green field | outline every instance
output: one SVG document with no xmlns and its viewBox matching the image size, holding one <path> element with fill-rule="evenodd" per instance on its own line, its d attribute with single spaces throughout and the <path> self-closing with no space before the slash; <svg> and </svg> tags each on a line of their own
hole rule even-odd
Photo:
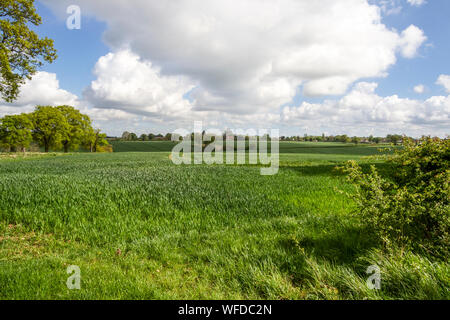
<svg viewBox="0 0 450 320">
<path fill-rule="evenodd" d="M 114 152 L 170 152 L 176 144 L 176 142 L 166 141 L 150 141 L 146 142 L 138 141 L 111 141 L 110 143 L 113 147 Z"/>
<path fill-rule="evenodd" d="M 0 159 L 0 299 L 367 299 L 449 299 L 450 269 L 448 263 L 431 261 L 425 257 L 408 252 L 386 254 L 381 249 L 380 243 L 361 227 L 352 202 L 338 190 L 352 192 L 352 187 L 333 168 L 349 158 L 368 163 L 362 156 L 376 153 L 377 147 L 325 144 L 280 143 L 280 172 L 274 176 L 260 176 L 258 166 L 194 165 L 175 166 L 169 158 L 170 142 L 114 143 L 115 154 L 76 154 L 10 159 Z M 370 290 L 366 284 L 366 268 L 375 263 L 382 271 L 381 290 Z M 68 265 L 78 265 L 81 270 L 81 290 L 69 290 L 66 286 Z"/>
<path fill-rule="evenodd" d="M 348 154 L 351 155 L 365 156 L 379 154 L 379 149 L 386 149 L 390 146 L 382 145 L 362 145 L 356 146 L 352 144 L 336 143 L 321 143 L 299 142 L 287 142 L 283 141 L 279 143 L 279 152 L 287 154 L 293 153 L 312 154 L 344 155 Z M 175 142 L 167 141 L 151 141 L 147 142 L 137 141 L 111 141 L 114 152 L 170 152 L 176 144 Z M 270 151 L 270 143 L 269 145 L 269 153 Z"/>
</svg>

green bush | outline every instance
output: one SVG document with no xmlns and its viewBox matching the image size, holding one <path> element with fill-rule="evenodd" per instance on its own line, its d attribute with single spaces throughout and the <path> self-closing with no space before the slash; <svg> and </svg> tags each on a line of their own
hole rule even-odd
<svg viewBox="0 0 450 320">
<path fill-rule="evenodd" d="M 354 161 L 349 161 L 343 169 L 348 175 L 348 180 L 356 186 L 356 192 L 352 197 L 356 200 L 357 208 L 363 222 L 376 234 L 381 238 L 387 247 L 398 246 L 402 248 L 418 249 L 436 257 L 449 258 L 450 215 L 449 211 L 450 149 L 450 140 L 426 137 L 417 142 L 404 138 L 404 146 L 386 158 L 391 172 L 383 177 L 373 165 L 368 172 L 364 172 L 360 166 Z"/>
</svg>

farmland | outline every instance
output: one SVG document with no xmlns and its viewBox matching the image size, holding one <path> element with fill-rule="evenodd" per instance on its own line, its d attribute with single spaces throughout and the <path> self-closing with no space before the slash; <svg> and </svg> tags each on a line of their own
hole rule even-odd
<svg viewBox="0 0 450 320">
<path fill-rule="evenodd" d="M 384 149 L 390 147 L 386 145 L 376 146 L 356 146 L 352 144 L 336 143 L 321 143 L 299 142 L 282 142 L 279 143 L 279 152 L 283 154 L 299 154 L 335 154 L 344 155 L 348 154 L 353 156 L 370 155 L 374 155 L 379 154 L 379 149 Z M 165 141 L 151 141 L 147 142 L 137 141 L 111 141 L 114 152 L 171 152 L 176 143 L 177 142 Z M 270 145 L 268 150 L 270 153 Z"/>
<path fill-rule="evenodd" d="M 0 159 L 0 298 L 5 299 L 368 299 L 449 299 L 450 271 L 448 263 L 432 261 L 415 253 L 385 253 L 376 239 L 364 230 L 354 212 L 355 204 L 340 191 L 352 192 L 352 188 L 333 167 L 351 158 L 365 164 L 375 161 L 363 158 L 377 153 L 377 147 L 345 145 L 284 142 L 280 144 L 280 170 L 276 176 L 260 176 L 258 166 L 194 165 L 175 166 L 169 158 L 172 142 L 120 142 L 113 145 L 115 153 L 105 154 L 78 153 L 66 155 Z M 370 290 L 366 284 L 366 268 L 376 263 L 382 271 L 382 290 Z M 68 265 L 78 265 L 81 270 L 81 290 L 68 290 L 66 286 Z"/>
</svg>

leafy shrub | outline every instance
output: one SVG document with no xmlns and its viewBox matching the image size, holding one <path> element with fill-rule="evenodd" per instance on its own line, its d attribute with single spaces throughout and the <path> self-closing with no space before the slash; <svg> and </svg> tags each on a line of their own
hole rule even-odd
<svg viewBox="0 0 450 320">
<path fill-rule="evenodd" d="M 386 157 L 391 170 L 389 175 L 383 177 L 373 165 L 368 172 L 364 172 L 360 166 L 354 161 L 349 161 L 342 170 L 348 174 L 347 179 L 356 186 L 356 193 L 352 196 L 356 201 L 358 211 L 364 223 L 383 240 L 387 247 L 395 245 L 405 248 L 420 249 L 433 256 L 448 258 L 449 254 L 450 216 L 449 210 L 450 150 L 450 140 L 425 137 L 417 142 L 404 138 L 404 146 L 392 155 Z"/>
<path fill-rule="evenodd" d="M 113 152 L 113 146 L 108 144 L 109 145 L 99 146 L 97 148 L 97 152 L 102 153 L 109 153 Z"/>
</svg>

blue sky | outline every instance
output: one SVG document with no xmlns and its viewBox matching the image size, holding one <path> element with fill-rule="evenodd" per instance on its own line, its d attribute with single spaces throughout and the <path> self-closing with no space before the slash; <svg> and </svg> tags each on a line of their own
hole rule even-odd
<svg viewBox="0 0 450 320">
<path fill-rule="evenodd" d="M 450 63 L 449 59 L 450 51 L 450 43 L 449 39 L 450 29 L 450 19 L 448 19 L 450 11 L 450 1 L 442 0 L 430 0 L 427 4 L 420 7 L 408 6 L 404 6 L 399 14 L 386 16 L 384 18 L 384 22 L 390 27 L 402 30 L 412 24 L 416 25 L 423 29 L 428 39 L 425 47 L 420 50 L 418 57 L 412 60 L 400 59 L 389 71 L 389 76 L 385 79 L 379 81 L 379 93 L 383 95 L 388 95 L 397 94 L 407 97 L 419 97 L 413 92 L 413 87 L 418 84 L 422 83 L 428 87 L 427 93 L 431 95 L 440 95 L 445 94 L 443 88 L 435 84 L 437 77 L 441 74 L 450 74 Z"/>
<path fill-rule="evenodd" d="M 35 5 L 44 22 L 35 30 L 41 35 L 54 39 L 59 58 L 53 64 L 45 65 L 39 78 L 41 95 L 36 97 L 31 93 L 38 84 L 30 83 L 23 90 L 23 97 L 11 108 L 0 107 L 0 113 L 18 112 L 39 103 L 60 103 L 66 100 L 91 115 L 95 123 L 112 135 L 125 130 L 140 132 L 157 131 L 166 132 L 199 120 L 205 121 L 205 127 L 279 127 L 283 134 L 323 133 L 334 134 L 382 135 L 395 132 L 413 135 L 429 134 L 448 135 L 450 100 L 450 65 L 449 60 L 450 0 L 350 0 L 343 2 L 323 0 L 320 7 L 306 0 L 283 0 L 279 2 L 244 0 L 238 4 L 222 0 L 200 1 L 181 0 L 175 3 L 164 3 L 159 1 L 79 0 L 38 0 Z M 71 4 L 80 5 L 81 13 L 81 30 L 69 30 L 66 26 L 66 7 Z M 420 94 L 413 89 L 420 84 L 425 87 Z"/>
<path fill-rule="evenodd" d="M 46 36 L 54 40 L 56 48 L 58 52 L 58 58 L 54 63 L 45 65 L 41 70 L 56 73 L 60 82 L 61 87 L 81 96 L 83 90 L 89 83 L 95 79 L 92 70 L 99 57 L 103 56 L 110 51 L 108 47 L 102 40 L 102 35 L 106 28 L 105 24 L 90 16 L 82 17 L 82 28 L 78 30 L 70 30 L 66 28 L 66 20 L 56 17 L 50 9 L 39 1 L 37 1 L 36 6 L 37 10 L 43 21 L 42 25 L 34 29 L 40 36 Z"/>
</svg>

